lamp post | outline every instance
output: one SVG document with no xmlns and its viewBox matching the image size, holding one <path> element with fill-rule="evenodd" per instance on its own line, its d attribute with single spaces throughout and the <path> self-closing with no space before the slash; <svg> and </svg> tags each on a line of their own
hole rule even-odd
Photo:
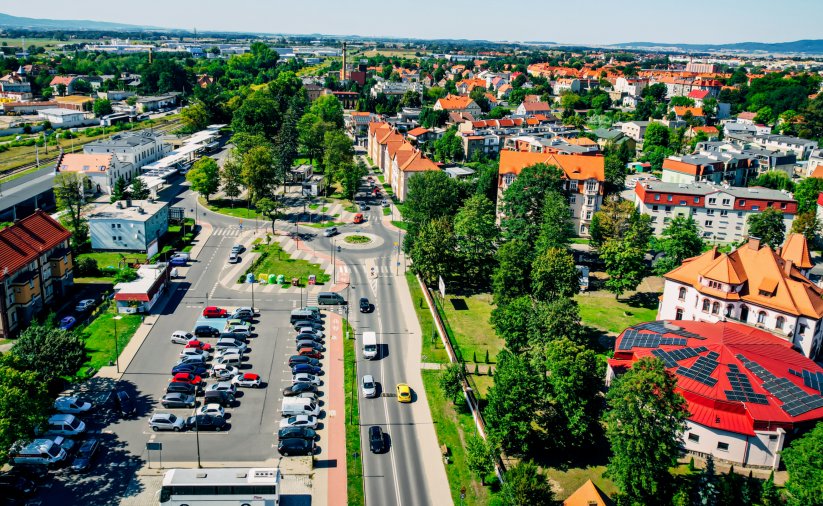
<svg viewBox="0 0 823 506">
<path fill-rule="evenodd" d="M 122 319 L 122 316 L 118 315 L 113 316 L 114 326 L 114 341 L 116 357 L 115 358 L 116 366 L 116 370 L 118 374 L 120 373 L 119 364 L 119 348 L 118 344 L 117 323 L 118 320 Z M 116 309 L 116 304 L 115 307 Z"/>
<path fill-rule="evenodd" d="M 197 465 L 198 469 L 202 468 L 201 461 L 200 449 L 199 434 L 199 421 L 197 412 L 195 409 L 195 416 L 194 414 L 195 423 L 196 441 L 197 461 Z"/>
<path fill-rule="evenodd" d="M 331 242 L 330 251 L 332 260 L 333 274 L 333 283 L 336 283 L 336 268 L 335 257 L 334 238 L 332 238 L 330 242 Z"/>
<path fill-rule="evenodd" d="M 254 290 L 254 286 L 256 282 L 256 278 L 252 281 L 251 286 L 252 290 L 251 291 L 252 299 L 252 303 L 251 307 L 252 311 L 252 317 L 254 314 L 255 309 Z"/>
</svg>

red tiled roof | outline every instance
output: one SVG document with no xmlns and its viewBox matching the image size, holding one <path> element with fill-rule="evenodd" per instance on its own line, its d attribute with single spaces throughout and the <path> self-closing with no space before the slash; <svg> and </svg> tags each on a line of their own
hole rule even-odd
<svg viewBox="0 0 823 506">
<path fill-rule="evenodd" d="M 50 83 L 50 86 L 55 86 L 61 84 L 68 86 L 78 77 L 74 76 L 54 76 Z"/>
<path fill-rule="evenodd" d="M 693 90 L 688 94 L 688 98 L 695 99 L 699 99 L 701 100 L 705 98 L 709 95 L 709 91 L 707 90 Z"/>
<path fill-rule="evenodd" d="M 526 167 L 538 164 L 554 165 L 562 170 L 567 178 L 573 180 L 584 180 L 592 178 L 601 182 L 605 180 L 604 169 L 604 158 L 600 156 L 567 155 L 551 153 L 539 153 L 504 150 L 500 152 L 499 175 L 511 173 L 518 174 Z"/>
<path fill-rule="evenodd" d="M 13 274 L 29 263 L 33 261 L 41 254 L 56 247 L 62 242 L 70 238 L 71 233 L 45 212 L 39 211 L 0 231 L 0 279 Z"/>
<path fill-rule="evenodd" d="M 686 398 L 691 421 L 713 428 L 753 436 L 755 428 L 769 427 L 771 431 L 779 427 L 789 430 L 798 423 L 823 419 L 823 405 L 791 415 L 783 408 L 787 405 L 763 385 L 772 378 L 787 382 L 784 387 L 813 402 L 820 403 L 820 391 L 805 385 L 802 377 L 804 370 L 813 375 L 823 373 L 823 368 L 793 349 L 791 343 L 765 331 L 734 322 L 713 323 L 690 321 L 656 322 L 667 326 L 650 329 L 643 324 L 626 329 L 616 340 L 614 358 L 608 361 L 613 368 L 629 367 L 640 358 L 654 356 L 663 359 L 668 371 L 677 378 L 677 391 Z M 643 348 L 630 340 L 636 331 L 639 335 L 657 334 L 661 341 L 648 343 Z M 709 372 L 705 381 L 699 381 L 688 372 L 699 359 L 702 367 L 694 368 Z M 735 385 L 747 385 L 756 396 L 749 397 L 727 394 L 735 391 Z M 676 350 L 686 350 L 688 358 L 681 358 L 682 352 L 673 356 L 666 354 Z M 734 386 L 729 375 L 735 378 Z"/>
<path fill-rule="evenodd" d="M 441 98 L 437 101 L 440 105 L 443 110 L 463 110 L 467 108 L 472 104 L 474 104 L 474 102 L 471 98 L 463 96 L 448 95 L 447 97 Z"/>
<path fill-rule="evenodd" d="M 430 132 L 430 130 L 421 126 L 407 132 L 407 135 L 416 137 L 424 134 Z"/>
</svg>

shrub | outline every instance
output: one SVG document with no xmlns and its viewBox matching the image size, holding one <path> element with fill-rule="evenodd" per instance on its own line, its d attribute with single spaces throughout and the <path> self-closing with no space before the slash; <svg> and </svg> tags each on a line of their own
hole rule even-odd
<svg viewBox="0 0 823 506">
<path fill-rule="evenodd" d="M 98 277 L 101 273 L 97 261 L 93 258 L 86 257 L 78 260 L 76 264 L 77 271 L 78 277 Z"/>
</svg>

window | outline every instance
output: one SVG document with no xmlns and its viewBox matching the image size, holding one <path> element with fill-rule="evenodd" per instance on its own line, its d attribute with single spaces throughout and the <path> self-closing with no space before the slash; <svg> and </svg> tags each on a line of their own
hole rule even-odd
<svg viewBox="0 0 823 506">
<path fill-rule="evenodd" d="M 592 211 L 586 211 L 585 215 L 585 219 L 588 220 L 590 220 L 592 216 Z"/>
<path fill-rule="evenodd" d="M 710 303 L 709 299 L 704 299 L 702 305 L 702 311 L 704 312 L 708 312 L 710 308 Z"/>
<path fill-rule="evenodd" d="M 746 200 L 739 200 L 738 202 L 738 206 L 740 207 L 744 207 L 746 204 Z"/>
<path fill-rule="evenodd" d="M 659 207 L 658 205 L 653 205 L 652 207 L 652 211 L 658 211 Z"/>
<path fill-rule="evenodd" d="M 576 196 L 572 195 L 569 200 L 570 204 L 575 204 L 576 202 Z"/>
<path fill-rule="evenodd" d="M 595 203 L 595 198 L 592 196 L 587 196 L 586 199 L 586 205 L 589 206 L 593 206 Z"/>
<path fill-rule="evenodd" d="M 682 308 L 677 308 L 676 311 L 675 320 L 682 320 L 684 312 Z"/>
<path fill-rule="evenodd" d="M 752 210 L 755 211 L 759 211 L 760 207 L 761 206 L 752 206 Z"/>
<path fill-rule="evenodd" d="M 716 198 L 712 198 L 714 197 L 708 199 L 708 204 L 713 205 L 716 203 Z"/>
<path fill-rule="evenodd" d="M 682 200 L 678 203 L 682 206 L 688 205 L 687 204 L 686 200 Z"/>
<path fill-rule="evenodd" d="M 667 201 L 671 202 L 673 201 L 673 197 L 672 195 L 668 195 L 667 197 Z"/>
<path fill-rule="evenodd" d="M 682 286 L 679 290 L 678 300 L 685 300 L 686 294 L 686 289 L 683 287 Z"/>
<path fill-rule="evenodd" d="M 714 314 L 719 314 L 720 310 L 720 305 L 717 301 L 712 304 L 712 308 L 711 313 Z"/>
<path fill-rule="evenodd" d="M 569 182 L 569 188 L 572 190 L 577 190 L 578 188 L 578 181 L 574 180 L 573 180 Z"/>
<path fill-rule="evenodd" d="M 699 435 L 693 433 L 689 433 L 688 436 L 688 441 L 699 442 L 699 439 L 700 441 Z"/>
<path fill-rule="evenodd" d="M 781 316 L 776 319 L 775 326 L 775 328 L 779 330 L 783 330 L 785 319 L 785 318 Z"/>
<path fill-rule="evenodd" d="M 723 199 L 722 201 L 722 205 L 727 206 L 725 205 L 730 205 L 730 199 Z"/>
<path fill-rule="evenodd" d="M 801 323 L 801 324 L 798 325 L 798 333 L 802 335 L 805 334 L 807 327 L 806 325 Z"/>
<path fill-rule="evenodd" d="M 666 212 L 671 212 L 672 209 L 671 206 L 666 206 L 665 209 Z"/>
<path fill-rule="evenodd" d="M 767 314 L 763 311 L 760 311 L 757 316 L 757 323 L 763 324 L 764 322 L 765 324 L 766 315 Z"/>
<path fill-rule="evenodd" d="M 694 196 L 693 201 L 695 204 L 699 203 L 700 198 L 699 197 L 695 197 Z"/>
<path fill-rule="evenodd" d="M 112 230 L 113 229 L 117 227 L 116 226 L 113 222 L 111 225 Z"/>
<path fill-rule="evenodd" d="M 713 209 L 707 209 L 706 212 L 707 216 L 714 216 L 715 212 L 715 210 Z"/>
<path fill-rule="evenodd" d="M 787 204 L 784 202 L 785 203 L 781 203 L 780 207 L 783 211 L 784 210 L 787 208 Z"/>
<path fill-rule="evenodd" d="M 654 196 L 654 200 L 657 201 L 661 200 L 660 199 L 660 194 L 655 194 Z"/>
<path fill-rule="evenodd" d="M 728 215 L 728 210 L 721 210 L 720 212 L 720 216 L 723 217 L 727 217 Z"/>
<path fill-rule="evenodd" d="M 704 225 L 706 227 L 711 227 L 713 226 L 713 222 L 711 220 L 707 220 Z"/>
<path fill-rule="evenodd" d="M 720 442 L 718 442 L 717 447 L 718 450 L 724 451 L 728 451 L 729 447 L 728 443 Z"/>
<path fill-rule="evenodd" d="M 734 309 L 734 306 L 730 304 L 731 305 L 728 305 L 725 312 L 725 316 L 728 317 L 732 317 Z"/>
</svg>

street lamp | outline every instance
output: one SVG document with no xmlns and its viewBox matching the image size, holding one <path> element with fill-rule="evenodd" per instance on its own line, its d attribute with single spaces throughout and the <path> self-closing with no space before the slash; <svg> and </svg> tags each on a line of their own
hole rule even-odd
<svg viewBox="0 0 823 506">
<path fill-rule="evenodd" d="M 331 242 L 330 251 L 332 260 L 333 274 L 333 284 L 336 284 L 336 264 L 335 260 L 336 254 L 335 256 L 334 242 L 334 238 L 331 238 Z"/>
<path fill-rule="evenodd" d="M 114 324 L 114 341 L 116 357 L 115 356 L 116 366 L 116 370 L 118 374 L 120 373 L 119 364 L 119 348 L 118 344 L 117 325 L 118 320 L 122 319 L 122 316 L 118 315 L 113 316 Z"/>
<path fill-rule="evenodd" d="M 197 465 L 198 469 L 202 468 L 201 461 L 200 449 L 199 434 L 199 422 L 197 410 L 195 408 L 195 413 L 194 417 L 195 421 L 196 443 L 197 459 Z"/>
</svg>

